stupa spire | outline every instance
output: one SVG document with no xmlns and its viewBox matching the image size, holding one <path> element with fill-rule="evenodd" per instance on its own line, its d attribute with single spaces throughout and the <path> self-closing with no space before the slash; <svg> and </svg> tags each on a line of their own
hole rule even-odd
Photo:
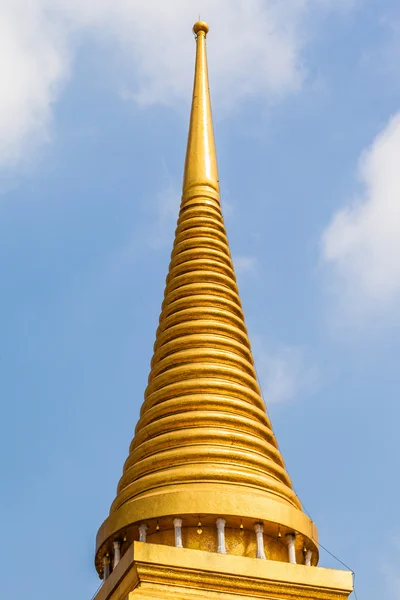
<svg viewBox="0 0 400 600">
<path fill-rule="evenodd" d="M 199 21 L 194 26 L 193 30 L 196 36 L 197 49 L 191 113 L 183 185 L 183 194 L 190 192 L 193 187 L 201 185 L 209 186 L 217 192 L 219 191 L 217 163 L 212 119 L 206 49 L 206 36 L 209 29 L 206 23 Z"/>
<path fill-rule="evenodd" d="M 265 493 L 279 502 L 296 509 L 302 508 L 293 490 L 266 413 L 256 375 L 221 210 L 208 78 L 205 40 L 208 27 L 203 21 L 194 25 L 197 48 L 193 95 L 184 174 L 182 201 L 156 338 L 148 385 L 138 424 L 111 513 L 119 510 L 134 499 L 158 489 L 166 492 L 166 487 L 179 484 L 182 495 L 195 484 L 214 482 L 223 485 L 246 487 Z"/>
<path fill-rule="evenodd" d="M 318 560 L 317 535 L 314 525 L 303 512 L 284 465 L 262 398 L 256 374 L 221 210 L 206 57 L 206 35 L 209 27 L 202 21 L 194 25 L 197 48 L 193 96 L 181 204 L 147 388 L 139 419 L 110 514 L 99 530 L 97 541 L 96 565 L 100 573 L 113 551 L 113 544 L 122 540 L 127 544 L 137 540 L 167 545 L 290 562 L 316 564 Z"/>
</svg>

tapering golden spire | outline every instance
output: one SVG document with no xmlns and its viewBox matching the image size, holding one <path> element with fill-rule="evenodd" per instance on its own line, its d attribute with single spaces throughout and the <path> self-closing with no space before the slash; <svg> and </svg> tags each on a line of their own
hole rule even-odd
<svg viewBox="0 0 400 600">
<path fill-rule="evenodd" d="M 101 569 L 101 558 L 115 539 L 123 533 L 130 539 L 137 539 L 137 525 L 144 522 L 154 543 L 172 544 L 173 518 L 183 518 L 184 539 L 186 547 L 202 547 L 197 537 L 217 517 L 224 517 L 233 530 L 252 533 L 231 544 L 233 554 L 251 555 L 255 524 L 262 522 L 265 533 L 270 536 L 269 557 L 287 561 L 286 547 L 282 550 L 279 538 L 286 534 L 296 534 L 298 562 L 304 561 L 303 548 L 313 549 L 313 562 L 317 562 L 316 532 L 294 492 L 266 412 L 256 375 L 220 206 L 218 178 L 207 69 L 206 44 L 207 24 L 199 22 L 194 25 L 197 42 L 196 68 L 181 205 L 147 389 L 133 441 L 109 516 L 98 532 L 97 565 Z"/>
<path fill-rule="evenodd" d="M 183 195 L 188 194 L 193 187 L 201 185 L 208 186 L 218 192 L 219 190 L 217 164 L 212 121 L 206 50 L 206 36 L 209 29 L 206 23 L 200 21 L 195 24 L 193 30 L 197 38 L 197 45 L 196 62 L 190 123 L 183 183 Z"/>
</svg>

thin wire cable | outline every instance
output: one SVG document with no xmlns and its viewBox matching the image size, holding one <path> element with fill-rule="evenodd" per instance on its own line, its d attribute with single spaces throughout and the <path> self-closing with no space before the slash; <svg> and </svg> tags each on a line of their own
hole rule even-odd
<svg viewBox="0 0 400 600">
<path fill-rule="evenodd" d="M 94 600 L 94 599 L 99 591 L 103 584 L 103 583 L 102 581 L 92 597 L 92 599 L 90 600 Z"/>
<path fill-rule="evenodd" d="M 356 591 L 355 582 L 356 575 L 355 571 L 348 566 L 319 542 L 320 541 L 313 538 L 317 545 L 348 570 L 352 573 L 353 581 L 353 592 L 355 600 L 359 600 L 358 599 Z M 262 387 L 260 379 L 258 373 L 256 365 L 254 364 L 255 371 L 258 384 L 260 388 L 262 400 L 264 401 L 265 410 L 271 424 L 271 428 L 277 443 L 278 444 L 272 424 L 267 405 L 265 401 Z M 304 511 L 310 519 L 311 523 L 315 523 L 311 515 L 302 502 L 302 507 Z M 299 497 L 295 488 L 292 483 L 293 490 L 297 497 Z M 290 473 L 288 473 L 291 480 Z M 279 450 L 279 444 L 278 447 Z"/>
<path fill-rule="evenodd" d="M 346 564 L 342 561 L 330 551 L 319 542 L 319 546 L 332 557 L 348 570 L 352 572 L 354 576 L 354 571 Z"/>
<path fill-rule="evenodd" d="M 358 599 L 356 591 L 355 583 L 356 575 L 354 571 L 353 574 L 353 589 L 355 600 L 359 600 Z"/>
<path fill-rule="evenodd" d="M 356 591 L 355 582 L 356 574 L 354 570 L 352 569 L 335 555 L 320 543 L 319 542 L 319 546 L 332 557 L 348 570 L 352 573 L 353 579 L 353 591 L 355 599 L 356 600 L 358 600 Z"/>
</svg>

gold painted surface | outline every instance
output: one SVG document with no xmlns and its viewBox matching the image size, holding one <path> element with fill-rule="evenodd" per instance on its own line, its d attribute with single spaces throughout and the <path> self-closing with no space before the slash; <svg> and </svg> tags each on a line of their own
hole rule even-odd
<svg viewBox="0 0 400 600">
<path fill-rule="evenodd" d="M 194 32 L 197 36 L 197 49 L 193 96 L 184 174 L 183 189 L 183 194 L 190 194 L 191 189 L 200 185 L 206 185 L 219 192 L 217 164 L 213 130 L 208 75 L 205 37 L 208 31 L 208 26 L 204 23 L 200 27 L 195 25 Z"/>
<path fill-rule="evenodd" d="M 183 546 L 188 549 L 193 549 L 211 552 L 217 552 L 217 537 L 216 532 L 215 519 L 210 519 L 201 518 L 202 527 L 200 529 L 197 525 L 187 526 L 184 525 L 182 530 Z M 242 529 L 235 527 L 225 526 L 225 533 L 226 551 L 228 555 L 242 556 L 252 558 L 256 558 L 256 537 L 254 532 L 254 528 L 249 528 L 246 522 L 246 528 Z M 277 560 L 286 562 L 288 553 L 286 544 L 283 539 L 278 539 L 276 535 L 277 531 L 273 531 L 273 535 L 264 535 L 264 544 L 266 551 L 266 557 L 270 560 Z M 150 543 L 174 546 L 174 530 L 172 524 L 172 520 L 169 520 L 169 529 L 156 531 L 153 524 L 152 531 L 146 540 Z M 299 548 L 299 563 L 305 562 L 301 554 L 302 548 Z M 209 525 L 205 525 L 205 521 L 215 521 Z M 200 534 L 197 532 L 201 530 Z"/>
<path fill-rule="evenodd" d="M 136 588 L 139 582 L 137 571 L 134 567 L 134 545 L 130 544 L 126 549 L 118 565 L 111 573 L 107 580 L 103 582 L 103 584 L 96 594 L 93 600 L 127 600 L 129 593 Z"/>
<path fill-rule="evenodd" d="M 206 52 L 207 24 L 196 23 L 197 45 L 194 85 L 181 205 L 145 398 L 110 515 L 98 532 L 96 566 L 100 573 L 103 553 L 111 552 L 113 540 L 124 536 L 134 541 L 138 524 L 156 519 L 202 515 L 209 517 L 249 518 L 248 529 L 241 544 L 238 530 L 226 536 L 233 553 L 249 557 L 255 550 L 254 523 L 258 520 L 277 531 L 277 526 L 299 534 L 299 542 L 314 551 L 314 561 L 318 560 L 316 528 L 303 512 L 288 475 L 263 402 L 256 375 L 220 205 L 218 176 L 211 111 Z M 171 533 L 159 532 L 154 539 L 161 544 L 174 545 Z M 184 531 L 189 546 L 204 549 L 200 542 L 197 547 L 189 525 Z M 279 555 L 277 541 L 266 541 L 267 550 L 272 556 Z M 214 538 L 205 536 L 211 549 L 215 547 L 216 531 Z"/>
<path fill-rule="evenodd" d="M 192 599 L 218 598 L 222 600 L 236 599 L 261 598 L 272 600 L 347 600 L 352 590 L 352 576 L 350 572 L 329 569 L 308 567 L 281 562 L 245 558 L 236 556 L 220 555 L 194 550 L 182 549 L 147 543 L 136 543 L 126 553 L 128 560 L 120 563 L 110 578 L 96 596 L 94 600 L 134 600 L 138 598 Z M 114 581 L 109 582 L 114 575 Z M 129 581 L 130 587 L 125 586 Z"/>
<path fill-rule="evenodd" d="M 158 524 L 160 531 L 171 529 L 174 517 L 178 516 L 183 519 L 183 531 L 186 527 L 195 526 L 200 519 L 205 526 L 215 527 L 216 516 L 222 516 L 227 520 L 227 527 L 233 527 L 239 537 L 241 524 L 255 539 L 254 527 L 255 523 L 262 521 L 269 537 L 265 539 L 266 555 L 275 560 L 274 553 L 270 554 L 273 541 L 281 535 L 280 541 L 284 542 L 286 533 L 296 532 L 297 558 L 299 563 L 304 563 L 303 547 L 312 550 L 314 566 L 318 561 L 317 532 L 315 526 L 303 512 L 270 498 L 264 493 L 239 486 L 234 487 L 217 483 L 213 485 L 196 483 L 184 490 L 179 486 L 155 490 L 152 495 L 136 499 L 126 504 L 123 508 L 112 513 L 99 530 L 97 542 L 97 557 L 101 556 L 107 551 L 112 552 L 112 544 L 106 542 L 114 537 L 121 540 L 126 536 L 128 544 L 138 539 L 138 523 L 145 523 L 148 527 L 148 535 L 152 536 Z M 101 560 L 97 559 L 97 569 L 101 571 Z M 173 544 L 172 535 L 167 542 Z M 215 528 L 215 540 L 218 535 Z M 161 537 L 158 543 L 164 543 Z M 247 556 L 247 550 L 242 553 Z"/>
</svg>

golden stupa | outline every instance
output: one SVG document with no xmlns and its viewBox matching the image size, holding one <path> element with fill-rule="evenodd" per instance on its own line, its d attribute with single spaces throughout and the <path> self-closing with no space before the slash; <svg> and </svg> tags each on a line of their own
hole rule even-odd
<svg viewBox="0 0 400 600">
<path fill-rule="evenodd" d="M 220 205 L 218 174 L 211 113 L 206 52 L 207 23 L 197 22 L 194 27 L 197 49 L 193 97 L 181 205 L 147 389 L 134 436 L 110 513 L 98 532 L 95 564 L 103 583 L 95 600 L 130 600 L 135 598 L 196 599 L 287 598 L 346 600 L 352 589 L 352 573 L 318 568 L 318 544 L 316 527 L 304 512 L 294 491 L 264 406 L 256 375 Z"/>
</svg>

